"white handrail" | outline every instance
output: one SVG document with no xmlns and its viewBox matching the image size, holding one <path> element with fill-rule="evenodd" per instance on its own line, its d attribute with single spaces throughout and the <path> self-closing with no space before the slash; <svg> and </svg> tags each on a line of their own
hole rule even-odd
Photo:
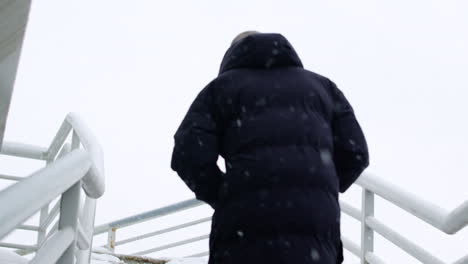
<svg viewBox="0 0 468 264">
<path fill-rule="evenodd" d="M 88 152 L 93 162 L 90 170 L 87 175 L 83 179 L 83 187 L 87 195 L 92 198 L 96 199 L 100 197 L 104 194 L 105 188 L 104 173 L 104 169 L 103 152 L 95 136 L 88 130 L 86 126 L 79 116 L 74 113 L 72 113 L 67 116 L 66 120 L 72 127 L 74 131 L 78 136 L 83 146 Z"/>
<path fill-rule="evenodd" d="M 366 189 L 385 199 L 424 221 L 443 232 L 449 234 L 454 234 L 463 228 L 468 225 L 468 201 L 467 201 L 455 209 L 449 212 L 446 210 L 428 201 L 424 200 L 389 182 L 375 176 L 369 173 L 365 173 L 357 180 L 357 184 Z"/>
<path fill-rule="evenodd" d="M 89 197 L 97 199 L 104 193 L 105 186 L 104 177 L 103 152 L 97 140 L 78 115 L 74 113 L 69 113 L 52 142 L 45 155 L 47 159 L 51 159 L 55 157 L 63 143 L 72 129 L 78 136 L 82 145 L 88 152 L 92 161 L 91 169 L 83 180 L 83 187 L 86 193 Z"/>
<path fill-rule="evenodd" d="M 40 264 L 56 262 L 63 264 L 75 263 L 82 264 L 89 264 L 90 249 L 92 242 L 96 204 L 96 199 L 104 193 L 104 178 L 103 155 L 102 150 L 96 139 L 76 114 L 71 113 L 66 117 L 49 148 L 45 148 L 17 143 L 5 142 L 0 152 L 7 155 L 44 160 L 48 163 L 46 167 L 27 177 L 22 178 L 15 184 L 0 192 L 0 204 L 4 205 L 0 211 L 0 240 L 15 229 L 20 228 L 44 233 L 43 239 L 38 239 L 38 244 L 31 246 L 0 242 L 0 246 L 22 249 L 25 254 L 38 250 L 37 254 L 31 262 Z M 41 209 L 41 221 L 38 227 L 22 225 L 25 220 L 37 212 Z M 45 232 L 57 215 L 60 207 L 60 218 L 46 237 Z M 48 209 L 49 203 L 60 194 L 62 198 L 50 212 Z M 86 194 L 84 207 L 80 208 L 80 193 L 81 187 Z M 65 141 L 73 130 L 73 135 L 71 145 L 72 151 Z M 83 149 L 78 148 L 83 145 Z"/>
<path fill-rule="evenodd" d="M 4 205 L 0 211 L 0 239 L 16 228 L 20 224 L 26 220 L 44 205 L 65 191 L 78 181 L 90 168 L 91 162 L 87 153 L 83 150 L 75 150 L 64 158 L 59 160 L 22 181 L 8 187 L 0 193 L 0 203 Z M 68 169 L 73 167 L 73 171 Z"/>
<path fill-rule="evenodd" d="M 406 251 L 417 259 L 426 264 L 443 264 L 444 262 L 435 256 L 429 253 L 414 243 L 387 227 L 380 221 L 373 217 L 369 217 L 366 221 L 366 225 L 367 225 L 397 246 Z"/>
<path fill-rule="evenodd" d="M 465 201 L 465 202 L 453 210 L 449 213 L 445 215 L 441 229 L 445 231 L 446 233 L 451 234 L 455 234 L 466 226 L 468 225 L 468 201 Z"/>
</svg>

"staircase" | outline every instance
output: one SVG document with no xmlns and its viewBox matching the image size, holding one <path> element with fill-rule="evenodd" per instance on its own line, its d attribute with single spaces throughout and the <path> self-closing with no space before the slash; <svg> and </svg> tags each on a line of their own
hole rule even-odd
<svg viewBox="0 0 468 264">
<path fill-rule="evenodd" d="M 377 233 L 422 263 L 429 264 L 437 264 L 448 263 L 436 256 L 430 251 L 425 249 L 411 241 L 396 230 L 386 225 L 374 215 L 374 200 L 376 196 L 382 198 L 426 223 L 448 235 L 453 235 L 468 226 L 468 201 L 451 211 L 447 211 L 428 201 L 423 200 L 400 188 L 369 173 L 364 173 L 355 184 L 362 188 L 362 205 L 358 208 L 341 199 L 340 204 L 343 213 L 353 218 L 361 223 L 361 241 L 355 242 L 345 236 L 342 237 L 344 248 L 359 258 L 363 264 L 367 263 L 371 264 L 396 263 L 391 260 L 382 260 L 374 250 L 374 234 Z M 210 221 L 210 217 L 203 218 L 158 230 L 154 230 L 121 240 L 116 240 L 117 231 L 125 228 L 134 226 L 152 220 L 203 205 L 200 201 L 193 199 L 128 217 L 102 225 L 96 227 L 94 233 L 96 235 L 107 233 L 108 240 L 105 246 L 114 252 L 117 246 L 121 246 L 141 240 L 175 231 Z M 136 255 L 147 255 L 167 249 L 181 246 L 208 239 L 208 234 L 200 236 L 187 238 L 177 242 L 143 250 L 132 253 Z M 468 264 L 468 254 L 458 260 L 453 264 Z M 208 255 L 208 252 L 201 252 L 186 257 L 199 257 Z"/>
<path fill-rule="evenodd" d="M 118 247 L 212 221 L 210 216 L 157 230 L 152 230 L 117 241 L 117 231 L 143 224 L 161 217 L 174 214 L 204 205 L 199 200 L 191 199 L 94 227 L 95 199 L 101 196 L 104 190 L 102 153 L 97 142 L 77 115 L 69 114 L 49 147 L 45 148 L 9 142 L 5 142 L 1 151 L 2 155 L 9 155 L 46 161 L 47 166 L 25 178 L 8 175 L 0 175 L 1 179 L 18 181 L 19 182 L 0 192 L 0 203 L 2 207 L 0 214 L 0 240 L 13 230 L 19 229 L 37 232 L 37 243 L 33 245 L 17 244 L 0 242 L 0 247 L 14 248 L 21 255 L 34 253 L 34 258 L 28 263 L 89 263 L 93 237 L 106 234 L 108 239 L 105 245 L 100 245 L 127 263 L 165 263 L 165 260 L 144 259 L 143 256 L 167 249 L 190 244 L 208 239 L 208 234 L 185 238 L 180 241 L 155 247 L 145 248 L 128 256 L 115 253 Z M 378 264 L 385 263 L 395 263 L 391 260 L 383 259 L 374 251 L 374 234 L 380 235 L 414 258 L 425 264 L 437 264 L 448 263 L 410 240 L 395 229 L 386 225 L 374 215 L 375 206 L 374 201 L 376 196 L 384 199 L 403 210 L 415 216 L 419 220 L 448 235 L 454 235 L 468 226 L 468 200 L 449 212 L 369 173 L 364 173 L 356 183 L 362 190 L 362 203 L 360 207 L 356 207 L 341 199 L 340 204 L 343 213 L 348 215 L 361 223 L 361 240 L 356 242 L 343 235 L 342 239 L 344 248 L 359 258 L 362 263 Z M 40 212 L 40 223 L 37 227 L 21 223 L 36 212 Z M 453 264 L 468 264 L 468 255 L 457 260 Z M 86 199 L 83 207 L 79 204 L 81 191 L 84 191 Z M 209 252 L 201 252 L 185 257 L 200 257 L 207 256 Z M 52 207 L 49 202 L 58 196 L 62 198 Z M 71 133 L 71 143 L 65 143 Z M 51 183 L 47 185 L 40 185 L 45 182 Z M 23 197 L 24 192 L 31 194 Z M 43 186 L 39 189 L 34 187 Z"/>
<path fill-rule="evenodd" d="M 20 143 L 3 141 L 9 107 L 31 0 L 0 0 L 0 154 L 4 155 L 37 160 L 43 162 L 44 167 L 26 177 L 0 174 L 0 179 L 15 183 L 0 192 L 0 248 L 14 249 L 17 254 L 32 256 L 23 263 L 44 264 L 87 264 L 92 263 L 91 258 L 93 247 L 94 236 L 107 235 L 106 248 L 123 263 L 166 263 L 167 261 L 143 257 L 163 250 L 208 240 L 208 234 L 184 238 L 178 242 L 142 249 L 129 256 L 115 253 L 118 247 L 212 221 L 209 216 L 157 230 L 150 230 L 121 240 L 117 240 L 117 232 L 123 229 L 138 226 L 161 217 L 174 214 L 203 205 L 200 201 L 193 199 L 134 215 L 95 227 L 94 222 L 97 199 L 104 194 L 104 178 L 103 155 L 99 143 L 78 115 L 71 113 L 65 118 L 55 137 L 47 148 Z M 340 199 L 341 211 L 361 223 L 361 241 L 353 241 L 344 235 L 342 239 L 344 248 L 359 258 L 362 264 L 396 263 L 389 259 L 382 259 L 374 249 L 374 235 L 378 234 L 411 256 L 425 264 L 442 264 L 447 262 L 412 241 L 392 227 L 385 225 L 374 213 L 376 196 L 382 198 L 419 219 L 421 224 L 425 223 L 448 235 L 454 235 L 468 226 L 468 200 L 449 212 L 369 173 L 364 173 L 356 183 L 362 190 L 362 203 L 358 208 Z M 32 244 L 6 242 L 6 238 L 16 229 L 36 234 L 36 243 Z M 39 214 L 39 222 L 36 226 L 24 223 L 35 214 Z M 468 264 L 468 255 L 457 260 L 453 264 Z M 186 257 L 201 257 L 209 255 L 207 251 L 194 254 Z"/>
</svg>

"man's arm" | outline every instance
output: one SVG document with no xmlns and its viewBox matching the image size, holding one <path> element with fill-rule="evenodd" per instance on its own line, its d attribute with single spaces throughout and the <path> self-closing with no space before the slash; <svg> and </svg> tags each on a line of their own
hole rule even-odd
<svg viewBox="0 0 468 264">
<path fill-rule="evenodd" d="M 185 117 L 177 131 L 174 137 L 175 144 L 172 156 L 171 167 L 195 194 L 197 199 L 204 201 L 214 208 L 215 208 L 218 198 L 218 192 L 221 181 L 222 173 L 216 163 L 218 158 L 218 141 L 219 129 L 215 120 L 213 112 L 213 102 L 210 85 L 209 85 L 200 92 L 195 100 L 190 107 Z"/>
<path fill-rule="evenodd" d="M 354 114 L 353 108 L 343 94 L 334 83 L 330 81 L 332 95 L 334 103 L 334 111 L 332 125 L 334 144 L 334 159 L 335 165 L 340 182 L 340 192 L 345 192 L 356 180 L 369 165 L 369 156 L 367 143 L 361 128 Z"/>
</svg>

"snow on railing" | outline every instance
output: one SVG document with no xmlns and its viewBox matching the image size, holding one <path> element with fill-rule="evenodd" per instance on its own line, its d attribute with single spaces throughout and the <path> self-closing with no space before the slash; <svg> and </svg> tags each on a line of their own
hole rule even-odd
<svg viewBox="0 0 468 264">
<path fill-rule="evenodd" d="M 76 114 L 69 114 L 66 118 L 48 149 L 23 144 L 4 142 L 0 153 L 7 155 L 46 161 L 47 166 L 25 178 L 0 174 L 0 179 L 19 181 L 0 192 L 0 204 L 2 208 L 0 212 L 0 240 L 16 229 L 33 231 L 38 233 L 37 243 L 33 245 L 28 245 L 0 242 L 0 247 L 16 248 L 23 254 L 37 252 L 30 263 L 41 264 L 48 264 L 52 263 L 69 264 L 77 263 L 82 264 L 89 263 L 90 250 L 92 242 L 96 204 L 96 199 L 104 194 L 104 180 L 103 157 L 102 151 L 95 137 Z M 23 225 L 22 223 L 40 210 L 40 226 Z M 86 193 L 85 202 L 82 208 L 80 203 L 81 189 Z M 61 199 L 49 210 L 50 203 L 60 195 Z M 72 132 L 71 145 L 64 143 Z M 52 224 L 50 231 L 46 232 Z"/>
<path fill-rule="evenodd" d="M 362 204 L 360 209 L 356 208 L 340 198 L 340 205 L 342 212 L 361 222 L 361 243 L 356 243 L 344 236 L 342 238 L 344 248 L 359 258 L 362 264 L 379 264 L 386 263 L 374 251 L 374 232 L 376 232 L 407 253 L 426 264 L 441 264 L 445 262 L 384 224 L 374 216 L 374 200 L 375 194 L 404 210 L 443 232 L 451 235 L 456 233 L 468 225 L 468 201 L 449 212 L 428 201 L 423 200 L 404 190 L 369 173 L 364 173 L 356 182 L 362 189 Z M 116 239 L 117 230 L 195 207 L 205 204 L 195 199 L 191 199 L 171 205 L 128 217 L 99 226 L 95 228 L 95 235 L 108 232 L 108 239 L 106 247 L 115 252 L 116 247 L 181 229 L 210 221 L 212 217 L 208 217 L 177 225 L 163 229 L 149 232 L 118 241 Z M 207 239 L 208 234 L 189 238 L 177 242 L 135 252 L 134 255 L 145 255 Z M 468 264 L 468 255 L 458 260 L 454 264 Z M 206 256 L 209 252 L 202 252 L 188 257 Z"/>
</svg>

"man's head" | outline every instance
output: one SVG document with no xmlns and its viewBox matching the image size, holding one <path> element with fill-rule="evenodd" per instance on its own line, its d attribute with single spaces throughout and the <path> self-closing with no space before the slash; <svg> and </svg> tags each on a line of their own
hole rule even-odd
<svg viewBox="0 0 468 264">
<path fill-rule="evenodd" d="M 235 37 L 231 43 L 231 46 L 235 44 L 237 42 L 251 35 L 257 34 L 261 33 L 257 31 L 246 31 L 244 32 L 243 32 L 239 34 Z"/>
</svg>

